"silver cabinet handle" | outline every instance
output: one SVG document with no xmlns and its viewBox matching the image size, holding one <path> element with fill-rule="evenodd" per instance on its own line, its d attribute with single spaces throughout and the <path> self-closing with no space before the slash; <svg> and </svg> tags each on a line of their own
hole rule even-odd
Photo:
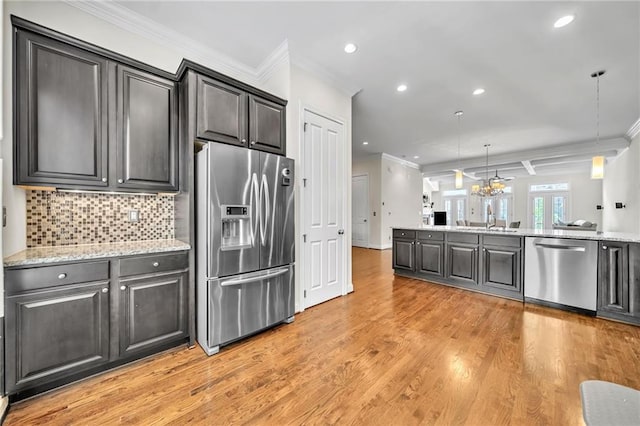
<svg viewBox="0 0 640 426">
<path fill-rule="evenodd" d="M 428 238 L 432 238 L 432 235 L 430 234 L 429 233 Z"/>
<path fill-rule="evenodd" d="M 122 285 L 121 287 L 120 285 L 120 290 L 126 290 L 126 286 Z"/>
<path fill-rule="evenodd" d="M 61 280 L 66 278 L 67 276 L 67 274 L 65 273 L 61 273 L 58 275 L 58 279 L 62 279 Z"/>
<path fill-rule="evenodd" d="M 262 280 L 282 275 L 288 272 L 290 270 L 287 268 L 276 270 L 276 271 L 260 275 L 246 277 L 223 281 L 219 284 L 222 286 L 230 286 L 243 284 L 250 283 L 260 283 Z"/>
<path fill-rule="evenodd" d="M 107 178 L 105 177 L 104 177 L 101 179 L 103 180 L 101 181 L 106 183 L 107 182 Z"/>
<path fill-rule="evenodd" d="M 415 244 L 420 245 L 421 243 L 419 241 Z"/>
<path fill-rule="evenodd" d="M 109 289 L 105 287 L 105 288 L 102 289 L 103 294 L 104 293 L 106 293 L 110 290 Z"/>
<path fill-rule="evenodd" d="M 123 183 L 123 179 L 118 179 L 118 183 Z"/>
<path fill-rule="evenodd" d="M 255 145 L 257 143 L 255 141 L 251 141 L 250 143 L 251 145 Z"/>
<path fill-rule="evenodd" d="M 159 266 L 159 262 L 153 262 L 153 264 L 151 264 L 155 267 L 158 267 Z"/>
<path fill-rule="evenodd" d="M 400 234 L 403 236 L 405 236 L 405 233 L 403 232 Z"/>
<path fill-rule="evenodd" d="M 411 245 L 414 245 L 415 243 L 415 241 L 413 241 L 412 240 Z"/>
<path fill-rule="evenodd" d="M 244 137 L 241 141 L 242 143 L 246 143 L 247 141 Z"/>
<path fill-rule="evenodd" d="M 603 250 L 607 250 L 608 247 L 605 245 L 602 246 Z"/>
</svg>

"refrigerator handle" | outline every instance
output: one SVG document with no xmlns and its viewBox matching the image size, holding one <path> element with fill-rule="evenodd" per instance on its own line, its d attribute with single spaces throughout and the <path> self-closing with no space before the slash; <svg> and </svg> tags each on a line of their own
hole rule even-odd
<svg viewBox="0 0 640 426">
<path fill-rule="evenodd" d="M 260 217 L 260 193 L 257 174 L 253 172 L 251 182 L 251 199 L 250 206 L 253 208 L 257 203 L 256 214 L 253 218 L 252 228 L 251 239 L 251 245 L 254 246 L 257 234 Z"/>
<path fill-rule="evenodd" d="M 269 221 L 270 221 L 271 207 L 271 199 L 269 187 L 268 180 L 265 174 L 262 174 L 262 178 L 264 182 L 265 190 L 265 209 L 264 228 L 263 245 L 266 245 L 267 241 Z"/>
<path fill-rule="evenodd" d="M 267 230 L 266 228 L 268 223 L 269 217 L 268 205 L 269 201 L 269 193 L 267 180 L 265 175 L 263 173 L 262 176 L 260 186 L 260 199 L 259 206 L 260 228 L 261 245 L 266 246 L 266 234 Z M 266 207 L 263 209 L 263 204 Z M 263 211 L 264 209 L 264 217 L 263 215 Z"/>
</svg>

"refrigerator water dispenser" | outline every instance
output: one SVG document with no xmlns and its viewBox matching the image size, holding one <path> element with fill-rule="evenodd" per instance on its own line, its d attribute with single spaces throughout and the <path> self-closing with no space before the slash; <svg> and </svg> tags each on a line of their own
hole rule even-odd
<svg viewBox="0 0 640 426">
<path fill-rule="evenodd" d="M 244 249 L 252 246 L 250 205 L 221 205 L 221 236 L 222 240 L 221 247 L 222 251 Z"/>
</svg>

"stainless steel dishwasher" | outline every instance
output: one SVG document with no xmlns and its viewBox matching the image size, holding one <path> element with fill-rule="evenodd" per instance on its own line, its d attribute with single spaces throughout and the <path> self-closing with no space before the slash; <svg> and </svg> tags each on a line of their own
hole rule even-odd
<svg viewBox="0 0 640 426">
<path fill-rule="evenodd" d="M 588 311 L 596 311 L 597 291 L 597 267 L 598 245 L 597 241 L 566 239 L 525 237 L 525 273 L 524 292 L 526 301 L 540 301 Z"/>
</svg>

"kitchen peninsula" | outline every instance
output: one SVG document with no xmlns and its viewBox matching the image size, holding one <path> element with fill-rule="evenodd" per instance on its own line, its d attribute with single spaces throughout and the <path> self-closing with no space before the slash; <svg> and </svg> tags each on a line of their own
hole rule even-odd
<svg viewBox="0 0 640 426">
<path fill-rule="evenodd" d="M 513 229 L 443 226 L 423 226 L 412 228 L 393 228 L 393 267 L 396 274 L 521 301 L 538 303 L 640 325 L 640 235 L 626 233 L 553 230 Z M 562 286 L 571 286 L 586 294 L 587 304 L 559 303 L 548 302 L 542 297 L 530 297 L 533 291 L 554 295 L 568 290 Z M 569 278 L 561 280 L 552 288 L 552 277 L 564 276 Z M 552 252 L 545 257 L 541 254 L 545 249 Z"/>
</svg>

